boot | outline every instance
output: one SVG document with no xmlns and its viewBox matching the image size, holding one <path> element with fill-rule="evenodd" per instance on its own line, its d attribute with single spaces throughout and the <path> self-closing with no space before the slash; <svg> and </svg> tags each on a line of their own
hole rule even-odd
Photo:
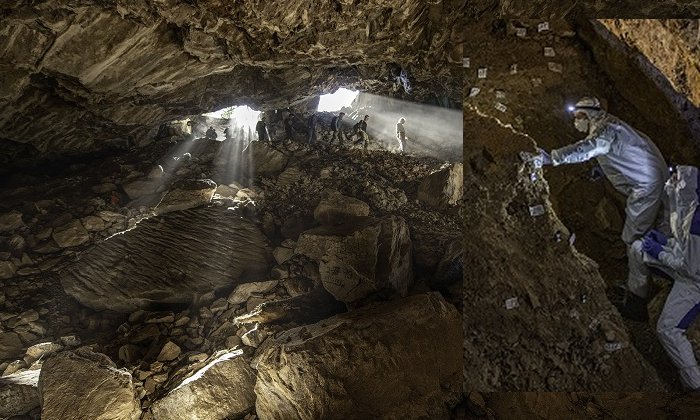
<svg viewBox="0 0 700 420">
<path fill-rule="evenodd" d="M 632 293 L 627 291 L 623 300 L 620 304 L 617 305 L 617 309 L 624 318 L 640 322 L 644 322 L 648 320 L 647 304 L 646 299 L 640 297 Z"/>
</svg>

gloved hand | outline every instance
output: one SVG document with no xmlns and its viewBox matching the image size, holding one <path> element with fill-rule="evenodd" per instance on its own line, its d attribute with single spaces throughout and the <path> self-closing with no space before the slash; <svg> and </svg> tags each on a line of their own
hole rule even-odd
<svg viewBox="0 0 700 420">
<path fill-rule="evenodd" d="M 667 237 L 661 232 L 655 229 L 654 229 L 649 232 L 646 236 L 649 237 L 663 246 L 667 244 Z"/>
<path fill-rule="evenodd" d="M 536 148 L 542 161 L 543 166 L 544 165 L 551 165 L 552 163 L 551 157 L 549 153 L 547 153 L 544 149 L 540 148 Z"/>
<path fill-rule="evenodd" d="M 657 259 L 658 259 L 659 255 L 662 250 L 662 245 L 654 240 L 650 237 L 644 237 L 643 242 L 642 250 Z"/>
</svg>

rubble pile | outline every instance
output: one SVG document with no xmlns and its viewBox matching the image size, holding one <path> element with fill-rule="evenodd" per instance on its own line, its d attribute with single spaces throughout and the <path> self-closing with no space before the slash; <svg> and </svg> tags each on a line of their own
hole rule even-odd
<svg viewBox="0 0 700 420">
<path fill-rule="evenodd" d="M 419 331 L 435 328 L 454 351 L 434 350 L 440 357 L 414 373 L 416 383 L 425 383 L 428 399 L 410 402 L 408 389 L 396 388 L 391 405 L 348 387 L 347 396 L 336 395 L 348 408 L 360 403 L 388 415 L 403 403 L 429 415 L 444 415 L 459 400 L 460 368 L 461 247 L 458 209 L 461 202 L 461 163 L 446 163 L 430 158 L 327 144 L 322 128 L 317 145 L 289 141 L 232 143 L 175 136 L 128 154 L 106 158 L 96 170 L 76 164 L 52 174 L 41 200 L 16 177 L 5 186 L 0 244 L 4 265 L 0 341 L 0 373 L 5 377 L 41 372 L 26 398 L 13 405 L 13 414 L 39 414 L 47 418 L 87 414 L 88 410 L 65 391 L 78 383 L 58 381 L 61 374 L 82 365 L 97 378 L 104 373 L 113 379 L 114 397 L 89 413 L 90 417 L 143 418 L 255 418 L 257 410 L 270 414 L 270 392 L 293 406 L 310 403 L 304 394 L 271 391 L 283 381 L 309 380 L 303 376 L 260 379 L 261 362 L 270 370 L 270 354 L 287 346 L 288 337 L 305 337 L 308 329 L 319 341 L 307 354 L 318 359 L 298 363 L 329 364 L 315 375 L 321 380 L 332 380 L 334 369 L 323 347 L 345 339 L 348 351 L 369 352 L 376 338 L 395 330 L 397 347 Z M 376 370 L 378 377 L 391 374 L 394 365 L 408 372 L 421 357 L 379 362 L 384 357 L 394 360 L 397 350 L 377 355 L 376 365 L 365 359 L 354 360 L 346 368 Z M 299 417 L 316 419 L 324 410 L 310 405 Z M 365 321 L 374 326 L 358 337 L 355 331 Z M 435 324 L 408 316 L 415 311 L 427 320 L 435 317 Z M 95 389 L 94 402 L 105 396 Z"/>
</svg>

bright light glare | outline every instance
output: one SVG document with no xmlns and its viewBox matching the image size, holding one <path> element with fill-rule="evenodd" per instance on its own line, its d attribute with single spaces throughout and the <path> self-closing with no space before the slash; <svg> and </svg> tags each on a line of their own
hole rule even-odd
<svg viewBox="0 0 700 420">
<path fill-rule="evenodd" d="M 231 114 L 230 118 L 234 123 L 235 126 L 251 127 L 255 127 L 259 118 L 260 113 L 262 112 L 254 110 L 247 106 L 240 106 L 235 108 Z"/>
<path fill-rule="evenodd" d="M 205 116 L 211 118 L 227 118 L 233 121 L 233 126 L 255 127 L 261 112 L 254 110 L 247 106 L 238 106 L 236 107 L 228 107 L 210 113 L 202 114 Z"/>
<path fill-rule="evenodd" d="M 344 107 L 349 106 L 359 93 L 358 91 L 354 91 L 343 88 L 339 88 L 335 93 L 320 96 L 317 112 L 333 112 L 338 111 Z"/>
</svg>

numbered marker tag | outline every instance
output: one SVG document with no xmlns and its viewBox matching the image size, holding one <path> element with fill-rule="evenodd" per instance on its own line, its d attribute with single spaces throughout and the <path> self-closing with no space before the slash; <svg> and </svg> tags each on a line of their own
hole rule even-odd
<svg viewBox="0 0 700 420">
<path fill-rule="evenodd" d="M 531 216 L 534 217 L 540 216 L 545 214 L 545 210 L 543 205 L 539 204 L 538 205 L 532 206 L 529 207 L 529 211 Z"/>
<path fill-rule="evenodd" d="M 544 56 L 547 57 L 553 57 L 555 56 L 555 52 L 554 48 L 550 47 L 544 47 Z"/>
<path fill-rule="evenodd" d="M 538 32 L 541 32 L 549 30 L 549 22 L 545 21 L 538 24 Z"/>
<path fill-rule="evenodd" d="M 469 97 L 474 97 L 478 95 L 480 91 L 480 88 L 476 87 L 472 87 L 470 90 L 469 95 Z"/>
<path fill-rule="evenodd" d="M 496 98 L 501 99 L 505 99 L 506 95 L 504 91 L 500 90 L 496 90 Z"/>
<path fill-rule="evenodd" d="M 478 78 L 483 79 L 487 77 L 487 68 L 479 68 L 478 71 Z"/>
<path fill-rule="evenodd" d="M 622 343 L 615 341 L 613 342 L 606 342 L 604 346 L 605 351 L 610 352 L 614 352 L 620 350 L 622 347 Z"/>
<path fill-rule="evenodd" d="M 576 240 L 576 234 L 574 233 L 573 232 L 569 238 L 569 245 L 572 246 L 573 246 Z"/>
<path fill-rule="evenodd" d="M 526 32 L 526 28 L 516 28 L 516 36 L 521 37 L 521 38 L 526 36 L 527 30 Z"/>
<path fill-rule="evenodd" d="M 497 102 L 495 106 L 496 109 L 502 112 L 506 112 L 507 108 L 504 104 Z"/>
<path fill-rule="evenodd" d="M 542 79 L 540 78 L 533 78 L 532 77 L 531 82 L 533 85 L 533 87 L 538 87 L 538 86 L 542 85 Z"/>
<path fill-rule="evenodd" d="M 464 59 L 463 57 L 463 67 L 468 68 L 470 67 L 470 59 L 469 57 L 465 57 Z"/>
<path fill-rule="evenodd" d="M 518 70 L 517 64 L 512 64 L 510 67 L 510 74 L 512 75 L 517 74 Z"/>
<path fill-rule="evenodd" d="M 532 172 L 530 175 L 530 179 L 532 183 L 536 183 L 538 179 L 537 174 L 536 172 Z"/>
<path fill-rule="evenodd" d="M 558 73 L 562 73 L 563 72 L 563 68 L 562 64 L 553 62 L 548 62 L 548 67 L 550 71 Z"/>
<path fill-rule="evenodd" d="M 519 306 L 519 302 L 517 297 L 513 297 L 505 300 L 505 308 L 508 310 L 513 309 Z"/>
</svg>

